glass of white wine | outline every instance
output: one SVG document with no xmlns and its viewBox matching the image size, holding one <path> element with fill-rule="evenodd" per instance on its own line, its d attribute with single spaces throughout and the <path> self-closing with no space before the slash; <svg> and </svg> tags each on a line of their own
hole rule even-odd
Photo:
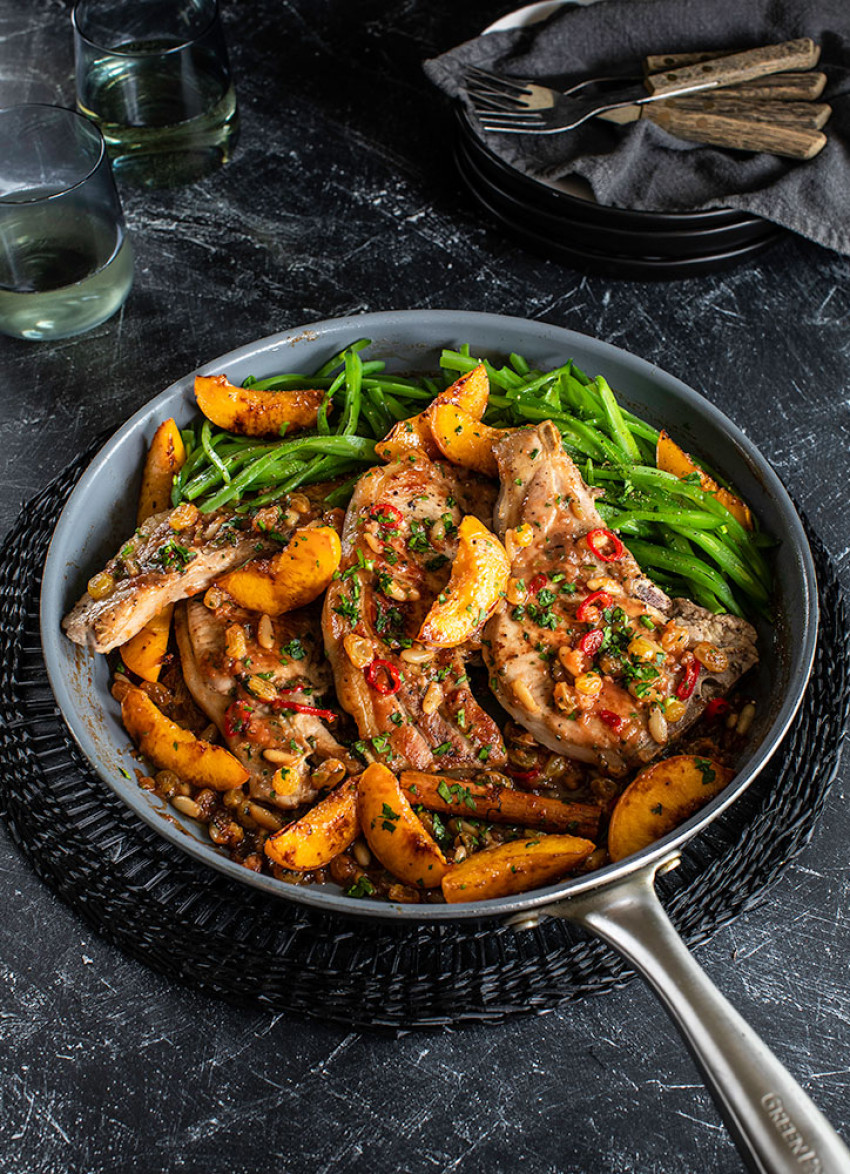
<svg viewBox="0 0 850 1174">
<path fill-rule="evenodd" d="M 133 281 L 133 256 L 103 139 L 95 127 L 73 111 L 48 105 L 29 104 L 0 109 L 0 332 L 18 338 L 37 340 L 65 338 L 88 330 L 112 316 L 125 302 Z"/>
<path fill-rule="evenodd" d="M 146 187 L 174 187 L 203 177 L 231 158 L 238 138 L 238 112 L 217 0 L 79 0 L 71 16 L 74 32 L 78 110 L 96 123 L 104 136 L 116 176 Z"/>
</svg>

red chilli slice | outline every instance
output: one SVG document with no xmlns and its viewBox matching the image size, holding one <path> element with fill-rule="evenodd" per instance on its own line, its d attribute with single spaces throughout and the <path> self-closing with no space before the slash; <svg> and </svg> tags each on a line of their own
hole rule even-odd
<svg viewBox="0 0 850 1174">
<path fill-rule="evenodd" d="M 693 693 L 699 676 L 700 666 L 692 653 L 686 653 L 682 658 L 682 665 L 684 672 L 683 677 L 676 689 L 676 696 L 682 700 L 687 700 Z"/>
<path fill-rule="evenodd" d="M 304 704 L 280 700 L 273 703 L 273 708 L 279 710 L 290 711 L 295 713 L 316 716 L 326 721 L 331 721 L 336 720 L 337 715 L 332 711 Z"/>
<path fill-rule="evenodd" d="M 384 659 L 376 658 L 364 670 L 365 677 L 368 685 L 381 695 L 390 696 L 398 692 L 400 688 L 400 674 L 392 663 Z M 389 679 L 389 685 L 380 677 L 382 671 Z"/>
<path fill-rule="evenodd" d="M 620 732 L 624 723 L 624 719 L 612 711 L 605 709 L 601 709 L 596 711 L 598 718 L 616 732 Z"/>
<path fill-rule="evenodd" d="M 623 557 L 625 550 L 623 543 L 611 530 L 604 528 L 598 528 L 587 532 L 586 539 L 587 545 L 596 557 L 607 563 L 617 561 Z M 605 548 L 599 545 L 604 542 L 611 545 L 611 550 L 606 552 Z"/>
<path fill-rule="evenodd" d="M 227 737 L 234 737 L 240 733 L 246 732 L 250 725 L 253 708 L 249 703 L 238 699 L 230 705 L 225 712 L 223 720 L 224 732 Z"/>
<path fill-rule="evenodd" d="M 548 576 L 544 573 L 540 573 L 536 575 L 529 581 L 528 588 L 529 593 L 536 595 L 548 582 Z"/>
<path fill-rule="evenodd" d="M 604 637 L 604 632 L 600 629 L 594 629 L 582 635 L 578 642 L 578 647 L 581 652 L 590 657 L 595 656 L 599 651 L 602 645 Z"/>
<path fill-rule="evenodd" d="M 523 784 L 533 784 L 539 777 L 541 773 L 541 768 L 537 767 L 525 771 L 512 769 L 508 769 L 508 774 L 517 782 Z"/>
<path fill-rule="evenodd" d="M 611 595 L 603 591 L 596 591 L 587 597 L 579 606 L 576 613 L 576 618 L 578 622 L 585 623 L 595 622 L 596 618 L 595 608 L 598 606 L 601 610 L 607 607 L 612 603 Z"/>
<path fill-rule="evenodd" d="M 396 527 L 400 526 L 404 519 L 402 512 L 393 505 L 386 503 L 380 503 L 372 506 L 369 510 L 369 516 L 371 520 L 375 521 L 382 527 Z"/>
<path fill-rule="evenodd" d="M 726 716 L 731 711 L 731 706 L 724 698 L 716 697 L 707 704 L 705 711 L 705 717 L 711 721 L 715 721 Z"/>
</svg>

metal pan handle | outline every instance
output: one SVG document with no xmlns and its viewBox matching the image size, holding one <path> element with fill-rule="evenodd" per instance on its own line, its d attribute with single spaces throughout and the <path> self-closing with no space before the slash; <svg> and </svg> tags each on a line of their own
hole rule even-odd
<svg viewBox="0 0 850 1174">
<path fill-rule="evenodd" d="M 749 1169 L 760 1174 L 850 1174 L 850 1151 L 816 1106 L 767 1047 L 716 988 L 690 954 L 663 909 L 654 888 L 655 874 L 676 865 L 676 857 L 659 866 L 634 873 L 624 879 L 546 909 L 545 913 L 574 921 L 610 944 L 634 965 L 654 990 L 680 1032 L 701 1071 L 724 1120 Z"/>
</svg>

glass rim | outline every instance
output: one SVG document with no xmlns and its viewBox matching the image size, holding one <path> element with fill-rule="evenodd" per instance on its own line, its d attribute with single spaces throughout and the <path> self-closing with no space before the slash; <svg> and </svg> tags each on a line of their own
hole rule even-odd
<svg viewBox="0 0 850 1174">
<path fill-rule="evenodd" d="M 133 58 L 157 56 L 166 56 L 184 51 L 199 40 L 203 35 L 207 33 L 219 16 L 219 0 L 213 0 L 209 19 L 196 33 L 189 38 L 156 54 L 152 54 L 148 52 L 128 51 L 118 47 L 111 47 L 101 44 L 85 34 L 80 27 L 77 17 L 78 11 L 86 0 L 77 0 L 71 13 L 71 22 L 75 35 L 91 47 L 102 53 L 106 53 L 119 57 Z"/>
<path fill-rule="evenodd" d="M 69 115 L 84 126 L 88 132 L 92 134 L 99 148 L 97 158 L 82 177 L 58 190 L 45 195 L 23 199 L 15 199 L 13 192 L 7 197 L 0 192 L 0 204 L 34 204 L 48 201 L 65 195 L 86 183 L 97 171 L 106 156 L 106 144 L 100 131 L 92 122 L 73 109 L 46 103 L 22 103 L 0 108 L 0 120 L 7 114 L 18 111 L 36 110 L 60 112 L 64 115 Z"/>
</svg>

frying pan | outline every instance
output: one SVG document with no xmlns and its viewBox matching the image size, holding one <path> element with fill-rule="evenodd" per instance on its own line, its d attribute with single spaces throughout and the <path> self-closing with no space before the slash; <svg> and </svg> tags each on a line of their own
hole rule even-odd
<svg viewBox="0 0 850 1174">
<path fill-rule="evenodd" d="M 807 684 L 815 649 L 818 617 L 815 573 L 804 531 L 787 494 L 774 472 L 744 435 L 705 398 L 652 365 L 604 342 L 546 323 L 465 311 L 391 311 L 316 323 L 253 342 L 203 366 L 201 373 L 226 373 L 235 382 L 288 370 L 310 371 L 354 339 L 371 338 L 371 354 L 387 359 L 390 371 L 436 370 L 441 348 L 468 342 L 476 355 L 498 357 L 516 350 L 544 369 L 573 358 L 585 371 L 603 373 L 630 409 L 667 428 L 689 448 L 704 455 L 735 484 L 779 543 L 776 552 L 777 624 L 759 629 L 762 660 L 753 688 L 759 703 L 749 748 L 732 783 L 707 806 L 671 834 L 628 859 L 532 893 L 464 905 L 401 905 L 345 898 L 336 886 L 295 887 L 252 872 L 221 856 L 198 825 L 170 810 L 166 820 L 160 800 L 136 786 L 132 751 L 110 695 L 106 660 L 74 645 L 61 635 L 60 620 L 81 593 L 87 577 L 106 562 L 133 528 L 141 463 L 157 423 L 172 415 L 182 427 L 197 414 L 189 374 L 140 409 L 99 452 L 69 498 L 52 538 L 44 571 L 41 610 L 43 648 L 51 685 L 69 729 L 106 784 L 164 838 L 214 868 L 281 898 L 336 913 L 397 921 L 507 919 L 520 933 L 543 917 L 567 918 L 612 944 L 643 974 L 682 1033 L 750 1169 L 784 1174 L 821 1171 L 850 1173 L 850 1152 L 799 1086 L 709 981 L 678 937 L 654 893 L 654 876 L 677 865 L 682 848 L 745 790 L 770 758 L 795 716 Z"/>
</svg>

